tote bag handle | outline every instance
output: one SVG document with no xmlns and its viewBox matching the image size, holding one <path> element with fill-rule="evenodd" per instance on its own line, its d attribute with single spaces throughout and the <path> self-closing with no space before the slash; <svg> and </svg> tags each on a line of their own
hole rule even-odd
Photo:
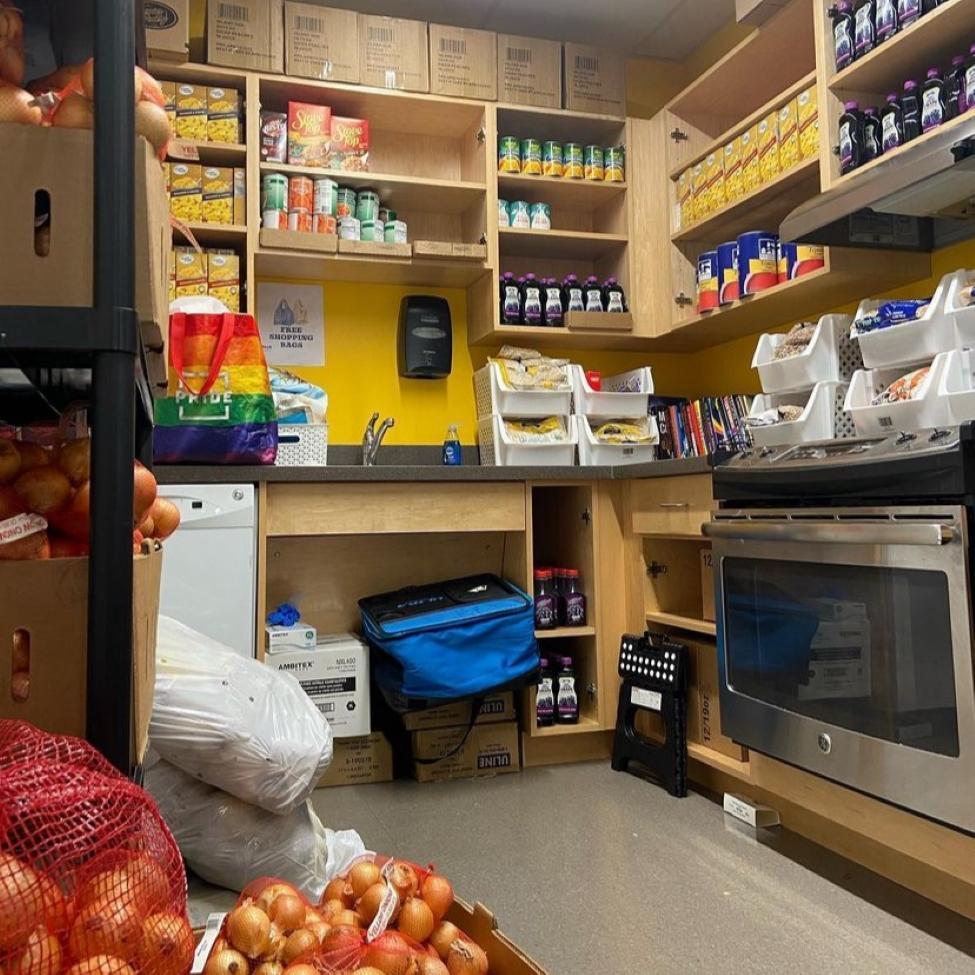
<svg viewBox="0 0 975 975">
<path fill-rule="evenodd" d="M 186 333 L 186 313 L 179 312 L 170 316 L 170 357 L 172 368 L 185 388 L 196 395 L 203 396 L 210 391 L 217 379 L 227 353 L 235 328 L 237 315 L 231 313 L 223 313 L 219 335 L 211 360 L 208 373 L 200 389 L 194 391 L 185 375 L 184 348 Z"/>
</svg>

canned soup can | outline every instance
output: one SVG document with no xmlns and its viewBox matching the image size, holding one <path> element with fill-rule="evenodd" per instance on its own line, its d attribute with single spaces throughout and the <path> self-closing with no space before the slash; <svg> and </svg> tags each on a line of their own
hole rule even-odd
<svg viewBox="0 0 975 975">
<path fill-rule="evenodd" d="M 778 274 L 778 281 L 782 283 L 792 280 L 819 269 L 825 267 L 825 254 L 823 246 L 812 244 L 799 244 L 791 242 L 780 242 L 779 249 Z"/>
<path fill-rule="evenodd" d="M 542 175 L 542 146 L 538 139 L 528 139 L 523 139 L 521 143 L 521 173 L 528 175 Z"/>
<path fill-rule="evenodd" d="M 548 141 L 543 144 L 542 151 L 542 165 L 543 175 L 551 177 L 561 177 L 563 174 L 563 152 L 561 143 L 552 141 Z"/>
<path fill-rule="evenodd" d="M 698 312 L 704 312 L 713 310 L 719 307 L 719 292 L 717 272 L 718 255 L 716 251 L 708 251 L 699 256 L 697 264 Z"/>
<path fill-rule="evenodd" d="M 603 149 L 599 146 L 591 145 L 585 147 L 584 154 L 584 177 L 588 180 L 602 181 L 605 177 Z"/>
<path fill-rule="evenodd" d="M 336 217 L 340 219 L 346 217 L 354 217 L 356 210 L 356 194 L 355 190 L 347 187 L 339 187 L 337 191 L 336 204 Z"/>
<path fill-rule="evenodd" d="M 311 233 L 313 229 L 313 223 L 312 216 L 309 210 L 290 210 L 288 216 L 288 230 L 304 233 Z"/>
<path fill-rule="evenodd" d="M 277 173 L 269 173 L 262 180 L 261 205 L 262 211 L 278 210 L 287 211 L 288 191 L 289 185 L 287 176 Z"/>
<path fill-rule="evenodd" d="M 572 179 L 580 179 L 584 178 L 584 153 L 582 144 L 566 143 L 563 147 L 563 176 Z"/>
<path fill-rule="evenodd" d="M 363 189 L 358 192 L 356 196 L 356 208 L 355 217 L 361 221 L 374 221 L 378 219 L 380 202 L 378 193 L 370 189 Z"/>
<path fill-rule="evenodd" d="M 509 201 L 499 198 L 498 203 L 498 219 L 499 227 L 506 228 L 510 226 L 509 215 Z"/>
<path fill-rule="evenodd" d="M 334 216 L 336 212 L 338 185 L 335 180 L 327 178 L 317 178 L 314 182 L 314 200 L 313 213 L 319 213 Z"/>
<path fill-rule="evenodd" d="M 769 232 L 757 231 L 741 235 L 738 239 L 738 273 L 739 291 L 741 296 L 751 295 L 768 289 L 778 284 L 778 235 Z"/>
<path fill-rule="evenodd" d="M 729 304 L 739 298 L 738 265 L 738 245 L 736 240 L 719 245 L 717 249 L 717 265 L 719 296 L 719 305 Z"/>
<path fill-rule="evenodd" d="M 300 176 L 292 176 L 289 181 L 289 192 L 288 207 L 289 211 L 303 211 L 312 212 L 314 200 L 314 183 L 310 177 Z"/>
<path fill-rule="evenodd" d="M 604 151 L 604 180 L 611 182 L 625 182 L 625 154 L 623 145 L 614 147 L 607 147 Z"/>
<path fill-rule="evenodd" d="M 504 136 L 499 138 L 498 147 L 498 167 L 500 173 L 521 173 L 520 140 L 515 136 Z"/>
<path fill-rule="evenodd" d="M 540 202 L 530 204 L 529 209 L 530 227 L 534 230 L 551 230 L 551 208 L 548 203 Z"/>
<path fill-rule="evenodd" d="M 511 228 L 529 229 L 531 224 L 530 211 L 529 205 L 527 201 L 514 201 L 509 204 L 509 224 Z"/>
<path fill-rule="evenodd" d="M 341 239 L 359 241 L 361 232 L 360 221 L 356 218 L 352 216 L 346 216 L 338 220 L 338 235 Z"/>
<path fill-rule="evenodd" d="M 323 213 L 317 213 L 313 215 L 313 232 L 318 234 L 335 235 L 337 231 L 337 223 L 334 215 Z"/>
</svg>

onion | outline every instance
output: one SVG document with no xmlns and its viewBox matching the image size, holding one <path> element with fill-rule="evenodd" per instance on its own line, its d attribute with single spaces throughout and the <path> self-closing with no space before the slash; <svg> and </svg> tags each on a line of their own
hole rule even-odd
<svg viewBox="0 0 975 975">
<path fill-rule="evenodd" d="M 195 944 L 193 934 L 185 918 L 174 914 L 160 913 L 148 916 L 143 923 L 138 953 L 140 975 L 185 975 L 192 963 Z"/>
<path fill-rule="evenodd" d="M 280 962 L 287 936 L 278 925 L 272 922 L 270 925 L 267 948 L 260 957 L 261 962 Z"/>
<path fill-rule="evenodd" d="M 288 937 L 282 953 L 282 961 L 287 965 L 310 950 L 319 946 L 320 942 L 316 934 L 306 928 L 299 928 Z"/>
<path fill-rule="evenodd" d="M 395 863 L 389 876 L 389 882 L 396 890 L 402 902 L 411 897 L 416 896 L 419 890 L 419 878 L 413 865 L 400 861 Z"/>
<path fill-rule="evenodd" d="M 309 907 L 305 908 L 304 922 L 302 926 L 309 926 L 314 923 L 322 923 L 326 920 L 322 914 L 317 909 Z"/>
<path fill-rule="evenodd" d="M 253 975 L 282 975 L 284 968 L 280 962 L 273 961 L 271 962 L 263 962 L 254 970 Z"/>
<path fill-rule="evenodd" d="M 345 908 L 352 908 L 356 899 L 354 891 L 351 885 L 343 878 L 334 878 L 326 887 L 322 899 L 326 903 L 331 900 L 340 900 Z"/>
<path fill-rule="evenodd" d="M 228 916 L 226 926 L 227 935 L 231 945 L 249 958 L 258 958 L 268 950 L 270 931 L 270 920 L 263 910 L 256 906 L 243 906 L 236 909 Z"/>
<path fill-rule="evenodd" d="M 445 960 L 451 945 L 454 941 L 461 937 L 461 933 L 460 929 L 450 922 L 441 922 L 434 931 L 429 938 L 429 942 L 441 958 Z"/>
<path fill-rule="evenodd" d="M 279 896 L 286 895 L 300 897 L 300 895 L 296 888 L 289 884 L 282 882 L 274 882 L 264 887 L 260 892 L 255 902 L 264 912 L 269 914 L 271 905 Z M 156 508 L 156 503 L 162 499 L 157 498 L 153 505 L 151 510 Z M 156 519 L 155 513 L 153 514 L 154 522 Z"/>
<path fill-rule="evenodd" d="M 249 975 L 249 966 L 248 961 L 242 954 L 232 949 L 226 949 L 219 952 L 211 954 L 204 968 L 203 975 Z"/>
<path fill-rule="evenodd" d="M 362 897 L 369 888 L 381 881 L 382 875 L 380 869 L 375 863 L 364 861 L 354 865 L 348 873 L 348 882 L 351 886 L 356 900 Z"/>
<path fill-rule="evenodd" d="M 62 962 L 62 953 L 60 944 L 56 938 L 50 934 L 45 926 L 41 925 L 33 930 L 27 940 L 23 952 L 10 970 L 15 975 L 60 975 Z"/>
<path fill-rule="evenodd" d="M 302 926 L 305 922 L 306 910 L 305 904 L 299 896 L 284 894 L 278 896 L 272 904 L 269 913 L 270 918 L 284 931 L 289 933 Z"/>
<path fill-rule="evenodd" d="M 30 93 L 16 86 L 0 82 L 0 122 L 10 122 L 22 124 L 40 125 L 43 118 L 41 109 L 31 104 L 35 98 Z"/>
<path fill-rule="evenodd" d="M 52 126 L 57 127 L 62 127 L 78 129 L 92 129 L 94 125 L 94 109 L 93 104 L 86 96 L 76 93 L 70 93 L 61 103 L 56 110 L 52 118 Z"/>
<path fill-rule="evenodd" d="M 487 975 L 488 969 L 488 961 L 486 953 L 477 945 L 459 937 L 451 945 L 445 960 L 449 975 Z"/>
<path fill-rule="evenodd" d="M 419 975 L 448 975 L 448 970 L 445 964 L 439 958 L 435 958 L 429 955 L 417 955 L 416 958 L 419 970 Z"/>
<path fill-rule="evenodd" d="M 342 927 L 333 927 L 326 935 L 321 945 L 321 950 L 330 967 L 338 969 L 354 967 L 353 963 L 363 948 L 364 942 L 364 933 L 358 929 L 344 926 Z"/>
<path fill-rule="evenodd" d="M 47 519 L 52 526 L 64 534 L 79 541 L 88 543 L 90 536 L 90 488 L 87 482 L 79 487 L 72 498 L 62 509 L 51 512 Z"/>
<path fill-rule="evenodd" d="M 51 464 L 53 459 L 52 452 L 38 443 L 18 441 L 17 446 L 21 459 L 21 470 L 25 471 Z"/>
<path fill-rule="evenodd" d="M 62 445 L 57 457 L 57 465 L 65 474 L 74 485 L 78 486 L 90 479 L 91 439 L 86 437 L 70 441 Z"/>
<path fill-rule="evenodd" d="M 65 975 L 135 975 L 134 971 L 123 959 L 106 955 L 95 955 L 80 962 L 69 968 Z"/>
<path fill-rule="evenodd" d="M 135 125 L 136 133 L 145 137 L 157 153 L 162 152 L 167 146 L 171 136 L 171 131 L 167 114 L 163 108 L 149 101 L 138 101 L 135 107 Z"/>
<path fill-rule="evenodd" d="M 157 481 L 151 472 L 140 464 L 134 467 L 133 506 L 134 516 L 133 527 L 139 524 L 145 517 L 156 498 L 157 492 Z"/>
<path fill-rule="evenodd" d="M 306 923 L 305 927 L 314 934 L 320 943 L 322 942 L 329 931 L 332 927 L 327 923 L 323 921 L 319 922 Z"/>
<path fill-rule="evenodd" d="M 13 441 L 0 438 L 0 484 L 7 484 L 13 481 L 21 470 L 22 462 L 20 451 L 18 447 Z"/>
<path fill-rule="evenodd" d="M 435 874 L 431 874 L 422 882 L 421 895 L 423 899 L 430 907 L 437 923 L 443 918 L 454 901 L 454 892 L 451 884 L 445 877 Z"/>
<path fill-rule="evenodd" d="M 29 639 L 26 631 L 22 629 L 16 629 L 13 634 L 12 671 L 30 671 L 30 648 Z M 42 875 L 37 876 L 42 886 L 54 883 Z"/>
<path fill-rule="evenodd" d="M 172 887 L 168 876 L 163 866 L 147 854 L 139 854 L 130 859 L 123 868 L 129 879 L 137 900 L 141 914 L 145 915 L 162 910 L 173 900 Z"/>
<path fill-rule="evenodd" d="M 403 904 L 397 924 L 398 931 L 417 942 L 422 943 L 426 942 L 434 930 L 436 923 L 432 909 L 424 900 L 417 898 L 410 898 Z"/>
<path fill-rule="evenodd" d="M 388 888 L 385 882 L 380 881 L 368 888 L 358 901 L 356 905 L 356 911 L 366 924 L 371 923 L 378 913 L 380 907 Z"/>
<path fill-rule="evenodd" d="M 41 466 L 22 472 L 14 483 L 14 489 L 31 511 L 44 515 L 63 507 L 72 494 L 72 488 L 69 480 L 61 471 L 52 466 Z"/>
<path fill-rule="evenodd" d="M 334 917 L 347 909 L 342 901 L 337 899 L 324 901 L 320 906 L 320 912 L 326 922 L 334 923 Z"/>
<path fill-rule="evenodd" d="M 309 964 L 301 963 L 284 968 L 285 975 L 321 975 L 315 966 Z"/>
<path fill-rule="evenodd" d="M 362 960 L 364 966 L 377 968 L 386 975 L 408 975 L 417 968 L 412 950 L 405 940 L 394 932 L 387 931 L 367 947 Z"/>
<path fill-rule="evenodd" d="M 356 970 L 356 975 L 385 975 L 381 970 L 371 967 L 361 967 Z"/>
<path fill-rule="evenodd" d="M 71 926 L 68 939 L 68 949 L 74 959 L 83 959 L 91 955 L 104 954 L 130 961 L 136 956 L 142 931 L 142 918 L 134 900 L 129 898 L 120 898 L 116 895 L 103 897 L 86 905 L 77 916 Z"/>
<path fill-rule="evenodd" d="M 23 703 L 29 700 L 30 692 L 30 677 L 29 672 L 23 671 L 17 671 L 12 674 L 11 681 L 11 697 L 14 702 L 19 703 Z"/>
<path fill-rule="evenodd" d="M 8 854 L 0 853 L 0 951 L 10 950 L 23 943 L 34 929 L 43 922 L 45 903 L 37 872 L 16 858 Z"/>
</svg>

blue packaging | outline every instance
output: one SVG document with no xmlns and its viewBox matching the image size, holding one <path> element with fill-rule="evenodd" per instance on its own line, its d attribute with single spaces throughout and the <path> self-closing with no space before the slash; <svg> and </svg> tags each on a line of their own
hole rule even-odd
<svg viewBox="0 0 975 975">
<path fill-rule="evenodd" d="M 738 247 L 737 240 L 718 245 L 717 252 L 718 282 L 719 292 L 719 305 L 728 305 L 740 297 L 740 288 L 738 274 Z"/>
<path fill-rule="evenodd" d="M 778 249 L 779 239 L 777 234 L 763 231 L 755 231 L 743 234 L 738 239 L 738 276 L 739 292 L 742 297 L 764 291 L 778 284 Z"/>
</svg>

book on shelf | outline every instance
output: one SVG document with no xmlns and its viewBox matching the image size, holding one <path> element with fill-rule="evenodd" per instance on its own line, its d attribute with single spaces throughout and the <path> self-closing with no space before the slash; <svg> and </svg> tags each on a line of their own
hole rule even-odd
<svg viewBox="0 0 975 975">
<path fill-rule="evenodd" d="M 651 398 L 650 412 L 657 422 L 659 434 L 658 459 L 677 459 L 712 455 L 720 451 L 736 451 L 751 445 L 745 421 L 751 405 L 751 397 L 739 393 L 720 397 L 705 397 L 695 400 L 656 396 Z"/>
</svg>

